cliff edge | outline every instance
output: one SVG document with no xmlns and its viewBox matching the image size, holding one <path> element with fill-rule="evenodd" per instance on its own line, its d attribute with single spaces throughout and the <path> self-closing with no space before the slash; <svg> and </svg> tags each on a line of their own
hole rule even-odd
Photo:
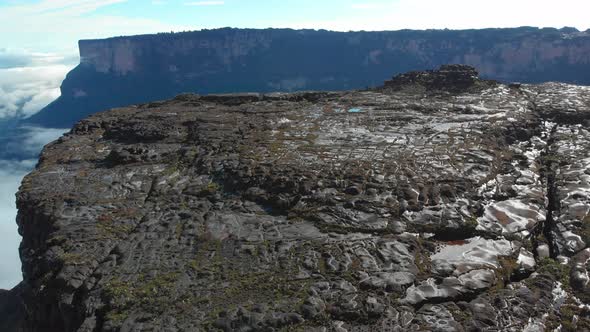
<svg viewBox="0 0 590 332">
<path fill-rule="evenodd" d="M 29 122 L 50 127 L 70 127 L 77 121 L 97 111 L 153 100 L 166 99 L 185 92 L 204 94 L 238 92 L 258 92 L 316 90 L 346 90 L 380 86 L 387 74 L 436 68 L 446 63 L 463 63 L 477 68 L 483 77 L 508 82 L 535 83 L 553 81 L 590 85 L 590 31 L 580 32 L 574 29 L 543 29 L 523 27 L 511 29 L 398 31 L 368 32 L 343 32 L 279 29 L 221 29 L 179 33 L 121 37 L 98 40 L 83 40 L 79 42 L 81 64 L 68 74 L 61 88 L 61 97 L 39 113 L 30 118 Z"/>
<path fill-rule="evenodd" d="M 563 84 L 507 85 L 478 79 L 469 67 L 453 66 L 419 75 L 422 83 L 444 79 L 445 87 L 425 93 L 414 88 L 363 91 L 222 95 L 181 95 L 173 99 L 111 110 L 80 120 L 68 134 L 44 148 L 37 168 L 25 178 L 18 194 L 18 220 L 24 276 L 22 296 L 26 310 L 27 331 L 185 331 L 218 330 L 390 331 L 541 330 L 584 331 L 590 328 L 589 266 L 590 154 L 590 88 Z M 465 86 L 464 77 L 470 77 L 472 84 Z"/>
</svg>

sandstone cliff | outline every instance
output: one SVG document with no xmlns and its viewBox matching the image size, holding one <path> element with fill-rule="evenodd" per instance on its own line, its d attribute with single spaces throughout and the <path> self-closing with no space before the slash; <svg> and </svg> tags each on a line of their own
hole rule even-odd
<svg viewBox="0 0 590 332">
<path fill-rule="evenodd" d="M 18 216 L 24 276 L 18 295 L 25 303 L 28 331 L 377 331 L 541 331 L 546 330 L 581 331 L 589 330 L 590 194 L 590 88 L 556 83 L 508 86 L 478 79 L 470 67 L 448 66 L 440 71 L 400 75 L 377 91 L 226 95 L 181 95 L 172 100 L 127 107 L 96 114 L 76 124 L 72 131 L 44 149 L 37 169 L 26 177 L 18 194 Z"/>
<path fill-rule="evenodd" d="M 341 32 L 275 29 L 258 30 L 248 29 L 225 29 L 80 41 L 81 64 L 68 75 L 62 86 L 62 97 L 29 121 L 48 126 L 70 126 L 76 121 L 96 111 L 145 101 L 170 98 L 181 92 L 209 93 L 355 89 L 379 85 L 387 78 L 386 74 L 435 68 L 446 63 L 464 63 L 476 67 L 484 77 L 505 81 L 536 82 L 558 81 L 580 84 L 590 84 L 590 33 L 567 29 L 519 28 L 453 31 L 446 30 L 373 32 Z"/>
</svg>

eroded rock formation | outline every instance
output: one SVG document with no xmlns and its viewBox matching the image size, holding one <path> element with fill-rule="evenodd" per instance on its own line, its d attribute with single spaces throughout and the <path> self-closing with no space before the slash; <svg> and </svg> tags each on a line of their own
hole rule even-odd
<svg viewBox="0 0 590 332">
<path fill-rule="evenodd" d="M 24 273 L 23 292 L 30 327 L 37 331 L 281 331 L 538 331 L 546 330 L 584 331 L 589 329 L 590 189 L 590 88 L 556 83 L 510 86 L 473 78 L 470 86 L 462 79 L 472 68 L 447 66 L 442 71 L 421 73 L 410 89 L 382 89 L 366 91 L 202 96 L 186 94 L 171 100 L 116 109 L 92 116 L 78 123 L 70 132 L 44 149 L 37 169 L 26 177 L 18 195 L 18 225 L 24 238 L 21 248 Z M 441 89 L 415 89 L 416 85 L 443 78 Z"/>
</svg>

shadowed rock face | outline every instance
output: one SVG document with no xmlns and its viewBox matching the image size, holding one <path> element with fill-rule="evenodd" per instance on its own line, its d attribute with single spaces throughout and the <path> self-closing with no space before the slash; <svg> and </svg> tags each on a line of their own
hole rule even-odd
<svg viewBox="0 0 590 332">
<path fill-rule="evenodd" d="M 0 290 L 0 330 L 8 332 L 19 332 L 23 331 L 25 316 L 25 312 L 23 303 L 23 299 L 26 297 L 23 292 L 24 284 L 21 284 L 10 291 L 4 290 Z"/>
<path fill-rule="evenodd" d="M 28 120 L 33 123 L 53 127 L 70 127 L 77 121 L 97 111 L 146 101 L 171 98 L 179 93 L 192 92 L 203 94 L 237 92 L 255 92 L 321 90 L 346 90 L 380 86 L 388 75 L 415 70 L 433 69 L 447 63 L 462 63 L 476 67 L 484 77 L 507 82 L 537 83 L 551 81 L 590 85 L 590 33 L 567 29 L 541 29 L 525 27 L 513 29 L 398 31 L 370 32 L 343 32 L 279 29 L 217 29 L 182 33 L 121 37 L 102 40 L 84 40 L 79 42 L 81 64 L 69 73 L 61 88 L 61 97 L 41 112 Z"/>
<path fill-rule="evenodd" d="M 590 132 L 586 129 L 590 113 L 590 88 L 554 83 L 511 87 L 471 78 L 478 89 L 463 89 L 465 67 L 444 67 L 441 71 L 409 74 L 427 83 L 441 79 L 449 85 L 423 94 L 407 88 L 354 92 L 196 96 L 188 94 L 166 101 L 111 110 L 82 120 L 67 134 L 44 149 L 37 169 L 26 177 L 18 194 L 18 225 L 23 238 L 21 249 L 28 328 L 32 331 L 182 331 L 215 330 L 232 331 L 292 329 L 310 331 L 465 331 L 472 330 L 533 331 L 558 328 L 581 331 L 588 328 L 588 288 L 590 184 Z"/>
</svg>

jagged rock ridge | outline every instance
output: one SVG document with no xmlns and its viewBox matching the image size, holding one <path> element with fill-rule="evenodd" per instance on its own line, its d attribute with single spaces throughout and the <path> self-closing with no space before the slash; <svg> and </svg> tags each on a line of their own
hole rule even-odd
<svg viewBox="0 0 590 332">
<path fill-rule="evenodd" d="M 97 111 L 153 100 L 171 98 L 179 93 L 192 92 L 203 94 L 218 93 L 317 90 L 345 90 L 379 86 L 392 73 L 431 69 L 447 63 L 463 63 L 476 67 L 486 78 L 509 82 L 535 83 L 553 81 L 590 85 L 590 33 L 569 29 L 543 29 L 524 27 L 513 29 L 398 31 L 368 32 L 343 32 L 279 29 L 223 29 L 178 33 L 110 38 L 102 40 L 84 40 L 79 43 L 81 64 L 69 73 L 61 88 L 61 97 L 27 121 L 50 127 L 70 127 L 77 121 Z"/>
<path fill-rule="evenodd" d="M 418 75 L 427 83 L 445 76 L 446 89 L 425 94 L 419 89 L 381 89 L 366 91 L 198 96 L 187 94 L 171 100 L 121 108 L 97 114 L 79 122 L 70 132 L 44 149 L 37 169 L 25 178 L 18 195 L 18 217 L 24 278 L 20 293 L 26 304 L 29 328 L 35 331 L 197 331 L 201 330 L 402 331 L 538 331 L 543 330 L 584 331 L 589 329 L 589 263 L 590 158 L 590 88 L 557 83 L 511 86 L 472 78 L 473 85 L 465 86 L 462 78 L 473 69 L 457 66 Z"/>
</svg>

